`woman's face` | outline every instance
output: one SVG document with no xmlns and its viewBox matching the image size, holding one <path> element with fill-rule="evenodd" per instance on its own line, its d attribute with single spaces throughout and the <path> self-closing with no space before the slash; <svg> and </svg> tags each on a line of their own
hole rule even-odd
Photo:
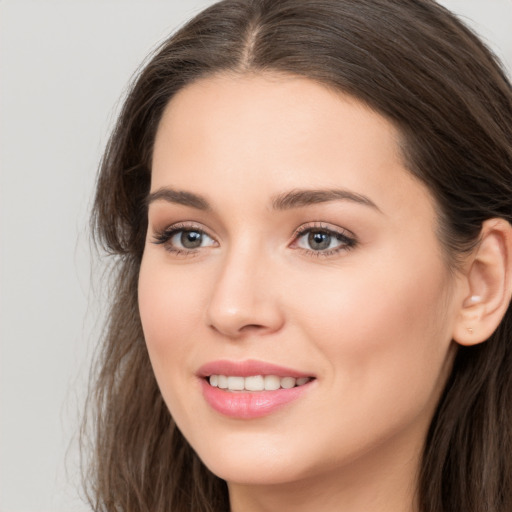
<svg viewBox="0 0 512 512">
<path fill-rule="evenodd" d="M 169 104 L 158 129 L 153 158 L 148 232 L 139 281 L 140 314 L 149 354 L 162 395 L 181 431 L 209 469 L 230 483 L 261 484 L 295 482 L 320 476 L 363 473 L 367 476 L 394 467 L 413 475 L 426 432 L 453 359 L 452 333 L 462 298 L 461 285 L 446 267 L 436 233 L 435 205 L 427 190 L 405 170 L 398 147 L 398 134 L 391 124 L 359 102 L 306 79 L 274 75 L 218 76 L 198 81 L 182 90 Z"/>
</svg>

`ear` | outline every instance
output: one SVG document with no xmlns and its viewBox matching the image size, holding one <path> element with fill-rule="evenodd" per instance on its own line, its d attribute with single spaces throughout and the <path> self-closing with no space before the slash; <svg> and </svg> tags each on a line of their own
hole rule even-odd
<svg viewBox="0 0 512 512">
<path fill-rule="evenodd" d="M 465 291 L 459 314 L 454 326 L 453 339 L 461 345 L 470 346 L 486 341 L 497 328 L 505 314 L 511 301 L 512 291 L 512 226 L 506 221 L 502 219 L 491 219 L 483 222 L 479 243 L 469 259 L 465 272 Z"/>
</svg>

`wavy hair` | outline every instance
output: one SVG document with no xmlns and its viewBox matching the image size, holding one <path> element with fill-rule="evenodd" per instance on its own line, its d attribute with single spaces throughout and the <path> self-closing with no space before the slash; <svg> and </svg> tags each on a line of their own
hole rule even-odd
<svg viewBox="0 0 512 512">
<path fill-rule="evenodd" d="M 94 448 L 88 461 L 88 497 L 95 511 L 107 512 L 216 512 L 230 510 L 226 484 L 204 466 L 177 428 L 162 398 L 151 368 L 143 336 L 137 304 L 137 283 L 147 225 L 146 197 L 149 191 L 153 141 L 163 110 L 177 92 L 198 79 L 220 73 L 254 73 L 274 71 L 305 77 L 353 96 L 394 123 L 402 137 L 401 147 L 408 170 L 426 185 L 437 202 L 440 237 L 449 265 L 456 270 L 460 255 L 476 244 L 484 220 L 497 217 L 512 221 L 512 88 L 505 72 L 488 48 L 450 12 L 431 0 L 223 0 L 200 13 L 159 47 L 133 82 L 105 152 L 98 177 L 92 222 L 96 240 L 114 260 L 115 272 L 110 309 L 89 397 Z M 512 314 L 510 306 L 501 324 L 488 341 L 473 347 L 460 347 L 426 439 L 418 485 L 420 512 L 508 512 L 512 510 Z"/>
</svg>

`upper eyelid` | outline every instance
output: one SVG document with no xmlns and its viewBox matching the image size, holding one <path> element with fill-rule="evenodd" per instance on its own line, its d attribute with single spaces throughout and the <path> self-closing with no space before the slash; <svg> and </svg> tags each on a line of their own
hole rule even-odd
<svg viewBox="0 0 512 512">
<path fill-rule="evenodd" d="M 315 221 L 315 222 L 303 224 L 296 229 L 293 236 L 296 237 L 306 232 L 315 230 L 328 232 L 330 233 L 337 234 L 351 238 L 356 238 L 356 235 L 351 231 L 345 228 L 327 223 Z"/>
<path fill-rule="evenodd" d="M 316 230 L 323 231 L 336 235 L 340 235 L 344 237 L 356 240 L 357 238 L 353 232 L 346 228 L 321 221 L 311 221 L 300 225 L 293 231 L 290 242 L 291 244 L 298 238 L 308 232 Z M 196 230 L 218 242 L 219 241 L 219 237 L 215 235 L 206 227 L 202 223 L 194 221 L 181 221 L 169 225 L 161 229 L 152 228 L 152 232 L 153 236 L 159 236 L 167 234 L 172 234 L 181 231 L 191 231 Z"/>
<path fill-rule="evenodd" d="M 163 246 L 167 252 L 177 255 L 183 255 L 181 256 L 199 254 L 199 250 L 205 247 L 189 248 L 176 246 L 171 241 L 179 232 L 192 231 L 199 232 L 204 235 L 216 244 L 219 242 L 203 228 L 187 223 L 174 223 L 160 230 L 153 229 L 151 243 Z"/>
<path fill-rule="evenodd" d="M 218 243 L 217 238 L 210 233 L 209 230 L 199 223 L 193 222 L 175 222 L 177 223 L 170 224 L 160 229 L 154 226 L 151 227 L 151 230 L 148 229 L 148 237 L 150 234 L 153 239 L 154 243 L 161 244 L 166 243 L 177 233 L 181 231 L 196 231 L 205 235 Z"/>
<path fill-rule="evenodd" d="M 337 248 L 315 251 L 304 248 L 301 249 L 317 256 L 325 255 L 324 256 L 335 254 L 345 249 L 352 248 L 359 244 L 358 237 L 351 231 L 346 228 L 335 226 L 321 222 L 313 222 L 313 224 L 304 224 L 298 227 L 295 232 L 289 245 L 291 247 L 299 244 L 299 240 L 307 234 L 311 232 L 325 232 L 342 242 L 339 248 Z"/>
<path fill-rule="evenodd" d="M 166 233 L 184 231 L 197 231 L 203 233 L 212 238 L 213 236 L 208 228 L 204 227 L 204 225 L 200 223 L 192 221 L 187 221 L 183 222 L 177 222 L 166 226 L 161 229 L 158 229 L 154 227 L 152 229 L 153 233 L 159 234 Z"/>
<path fill-rule="evenodd" d="M 319 227 L 303 226 L 302 231 L 299 227 L 289 247 L 295 250 L 299 250 L 308 255 L 308 257 L 325 258 L 335 258 L 340 256 L 353 249 L 359 245 L 359 240 L 351 231 L 344 228 L 337 227 L 336 229 L 323 227 Z M 337 247 L 327 248 L 319 250 L 316 250 L 300 246 L 300 239 L 310 232 L 316 232 L 314 231 L 327 233 L 331 236 L 339 241 L 340 243 Z"/>
</svg>

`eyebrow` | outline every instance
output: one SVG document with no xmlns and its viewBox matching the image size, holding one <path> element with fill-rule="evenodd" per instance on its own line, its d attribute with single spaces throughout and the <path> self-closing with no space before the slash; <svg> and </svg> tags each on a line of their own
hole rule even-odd
<svg viewBox="0 0 512 512">
<path fill-rule="evenodd" d="M 184 191 L 175 190 L 170 188 L 164 187 L 148 195 L 146 199 L 146 205 L 148 206 L 152 203 L 159 200 L 182 205 L 206 211 L 211 210 L 209 203 L 203 197 L 196 194 Z"/>
<path fill-rule="evenodd" d="M 286 210 L 308 206 L 314 204 L 343 200 L 347 200 L 370 207 L 380 212 L 380 208 L 366 196 L 342 189 L 297 189 L 277 195 L 273 198 L 271 203 L 274 210 Z M 210 211 L 212 208 L 206 199 L 202 196 L 190 192 L 171 189 L 167 187 L 163 187 L 154 192 L 149 194 L 146 199 L 146 203 L 148 206 L 153 202 L 161 200 L 172 203 L 179 204 L 205 211 Z"/>
<path fill-rule="evenodd" d="M 302 207 L 314 204 L 340 200 L 347 200 L 373 208 L 380 212 L 380 208 L 366 196 L 343 189 L 319 189 L 315 190 L 305 189 L 306 190 L 298 189 L 279 195 L 273 199 L 272 204 L 273 208 L 277 210 L 285 210 Z"/>
</svg>

